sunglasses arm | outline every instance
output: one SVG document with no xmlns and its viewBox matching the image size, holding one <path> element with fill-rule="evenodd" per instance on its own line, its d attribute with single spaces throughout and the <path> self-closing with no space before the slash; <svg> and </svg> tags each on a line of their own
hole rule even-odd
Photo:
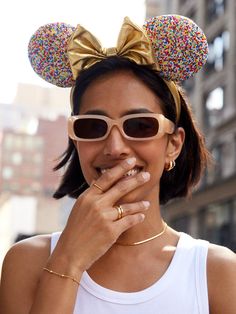
<svg viewBox="0 0 236 314">
<path fill-rule="evenodd" d="M 162 133 L 173 134 L 175 131 L 175 125 L 171 120 L 167 119 L 164 115 L 160 115 L 160 122 L 161 122 L 159 126 L 160 126 L 160 131 L 159 129 L 160 133 Z"/>
</svg>

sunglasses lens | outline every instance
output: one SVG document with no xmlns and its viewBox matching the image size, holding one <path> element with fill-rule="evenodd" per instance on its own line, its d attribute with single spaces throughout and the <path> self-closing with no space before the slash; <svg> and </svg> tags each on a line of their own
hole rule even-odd
<svg viewBox="0 0 236 314">
<path fill-rule="evenodd" d="M 146 138 L 154 136 L 158 133 L 159 125 L 158 120 L 152 117 L 139 117 L 137 118 L 130 118 L 125 121 L 123 125 L 124 131 L 128 136 L 135 138 Z"/>
<path fill-rule="evenodd" d="M 107 124 L 104 120 L 100 119 L 92 118 L 88 118 L 84 119 L 79 119 L 74 122 L 74 132 L 76 136 L 82 139 L 96 139 L 102 137 L 106 134 L 107 130 Z"/>
</svg>

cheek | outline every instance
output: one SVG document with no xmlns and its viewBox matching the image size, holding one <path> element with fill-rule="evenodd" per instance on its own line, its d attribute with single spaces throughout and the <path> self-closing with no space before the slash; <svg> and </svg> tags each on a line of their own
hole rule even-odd
<svg viewBox="0 0 236 314">
<path fill-rule="evenodd" d="M 76 145 L 78 155 L 82 171 L 85 179 L 88 184 L 94 179 L 94 172 L 92 167 L 91 166 L 97 154 L 97 150 L 94 149 L 94 145 L 88 144 L 90 143 L 80 142 L 79 144 L 79 141 Z"/>
<path fill-rule="evenodd" d="M 167 146 L 166 141 L 158 140 L 156 140 L 149 144 L 148 144 L 140 150 L 140 154 L 142 152 L 143 159 L 145 159 L 148 165 L 153 168 L 161 168 L 163 167 L 165 163 L 166 151 Z"/>
</svg>

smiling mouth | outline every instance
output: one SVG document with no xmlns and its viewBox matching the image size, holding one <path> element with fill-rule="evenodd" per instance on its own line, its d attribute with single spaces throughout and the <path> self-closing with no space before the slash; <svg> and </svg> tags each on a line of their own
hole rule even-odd
<svg viewBox="0 0 236 314">
<path fill-rule="evenodd" d="M 134 176 L 140 172 L 142 171 L 142 167 L 135 166 L 134 168 L 125 173 L 122 177 L 130 177 Z M 97 168 L 97 170 L 100 175 L 104 174 L 107 170 L 112 169 L 110 168 Z"/>
</svg>

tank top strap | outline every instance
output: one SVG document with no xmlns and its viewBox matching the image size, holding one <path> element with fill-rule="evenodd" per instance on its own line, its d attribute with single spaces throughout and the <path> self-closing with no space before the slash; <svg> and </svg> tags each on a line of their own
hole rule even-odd
<svg viewBox="0 0 236 314">
<path fill-rule="evenodd" d="M 196 279 L 196 288 L 198 304 L 200 313 L 206 313 L 209 308 L 208 288 L 207 279 L 207 258 L 208 252 L 209 242 L 204 240 L 196 240 L 197 243 L 196 248 L 196 261 L 195 259 L 196 265 L 196 273 L 195 271 Z"/>
<path fill-rule="evenodd" d="M 179 252 L 181 251 L 179 262 L 182 267 L 186 267 L 183 265 L 193 265 L 188 271 L 194 271 L 195 282 L 196 288 L 196 294 L 198 306 L 199 313 L 209 313 L 208 287 L 207 282 L 207 259 L 209 243 L 208 241 L 199 239 L 195 239 L 185 233 L 181 233 L 181 240 L 179 244 Z M 189 279 L 191 274 L 188 274 Z"/>
</svg>

